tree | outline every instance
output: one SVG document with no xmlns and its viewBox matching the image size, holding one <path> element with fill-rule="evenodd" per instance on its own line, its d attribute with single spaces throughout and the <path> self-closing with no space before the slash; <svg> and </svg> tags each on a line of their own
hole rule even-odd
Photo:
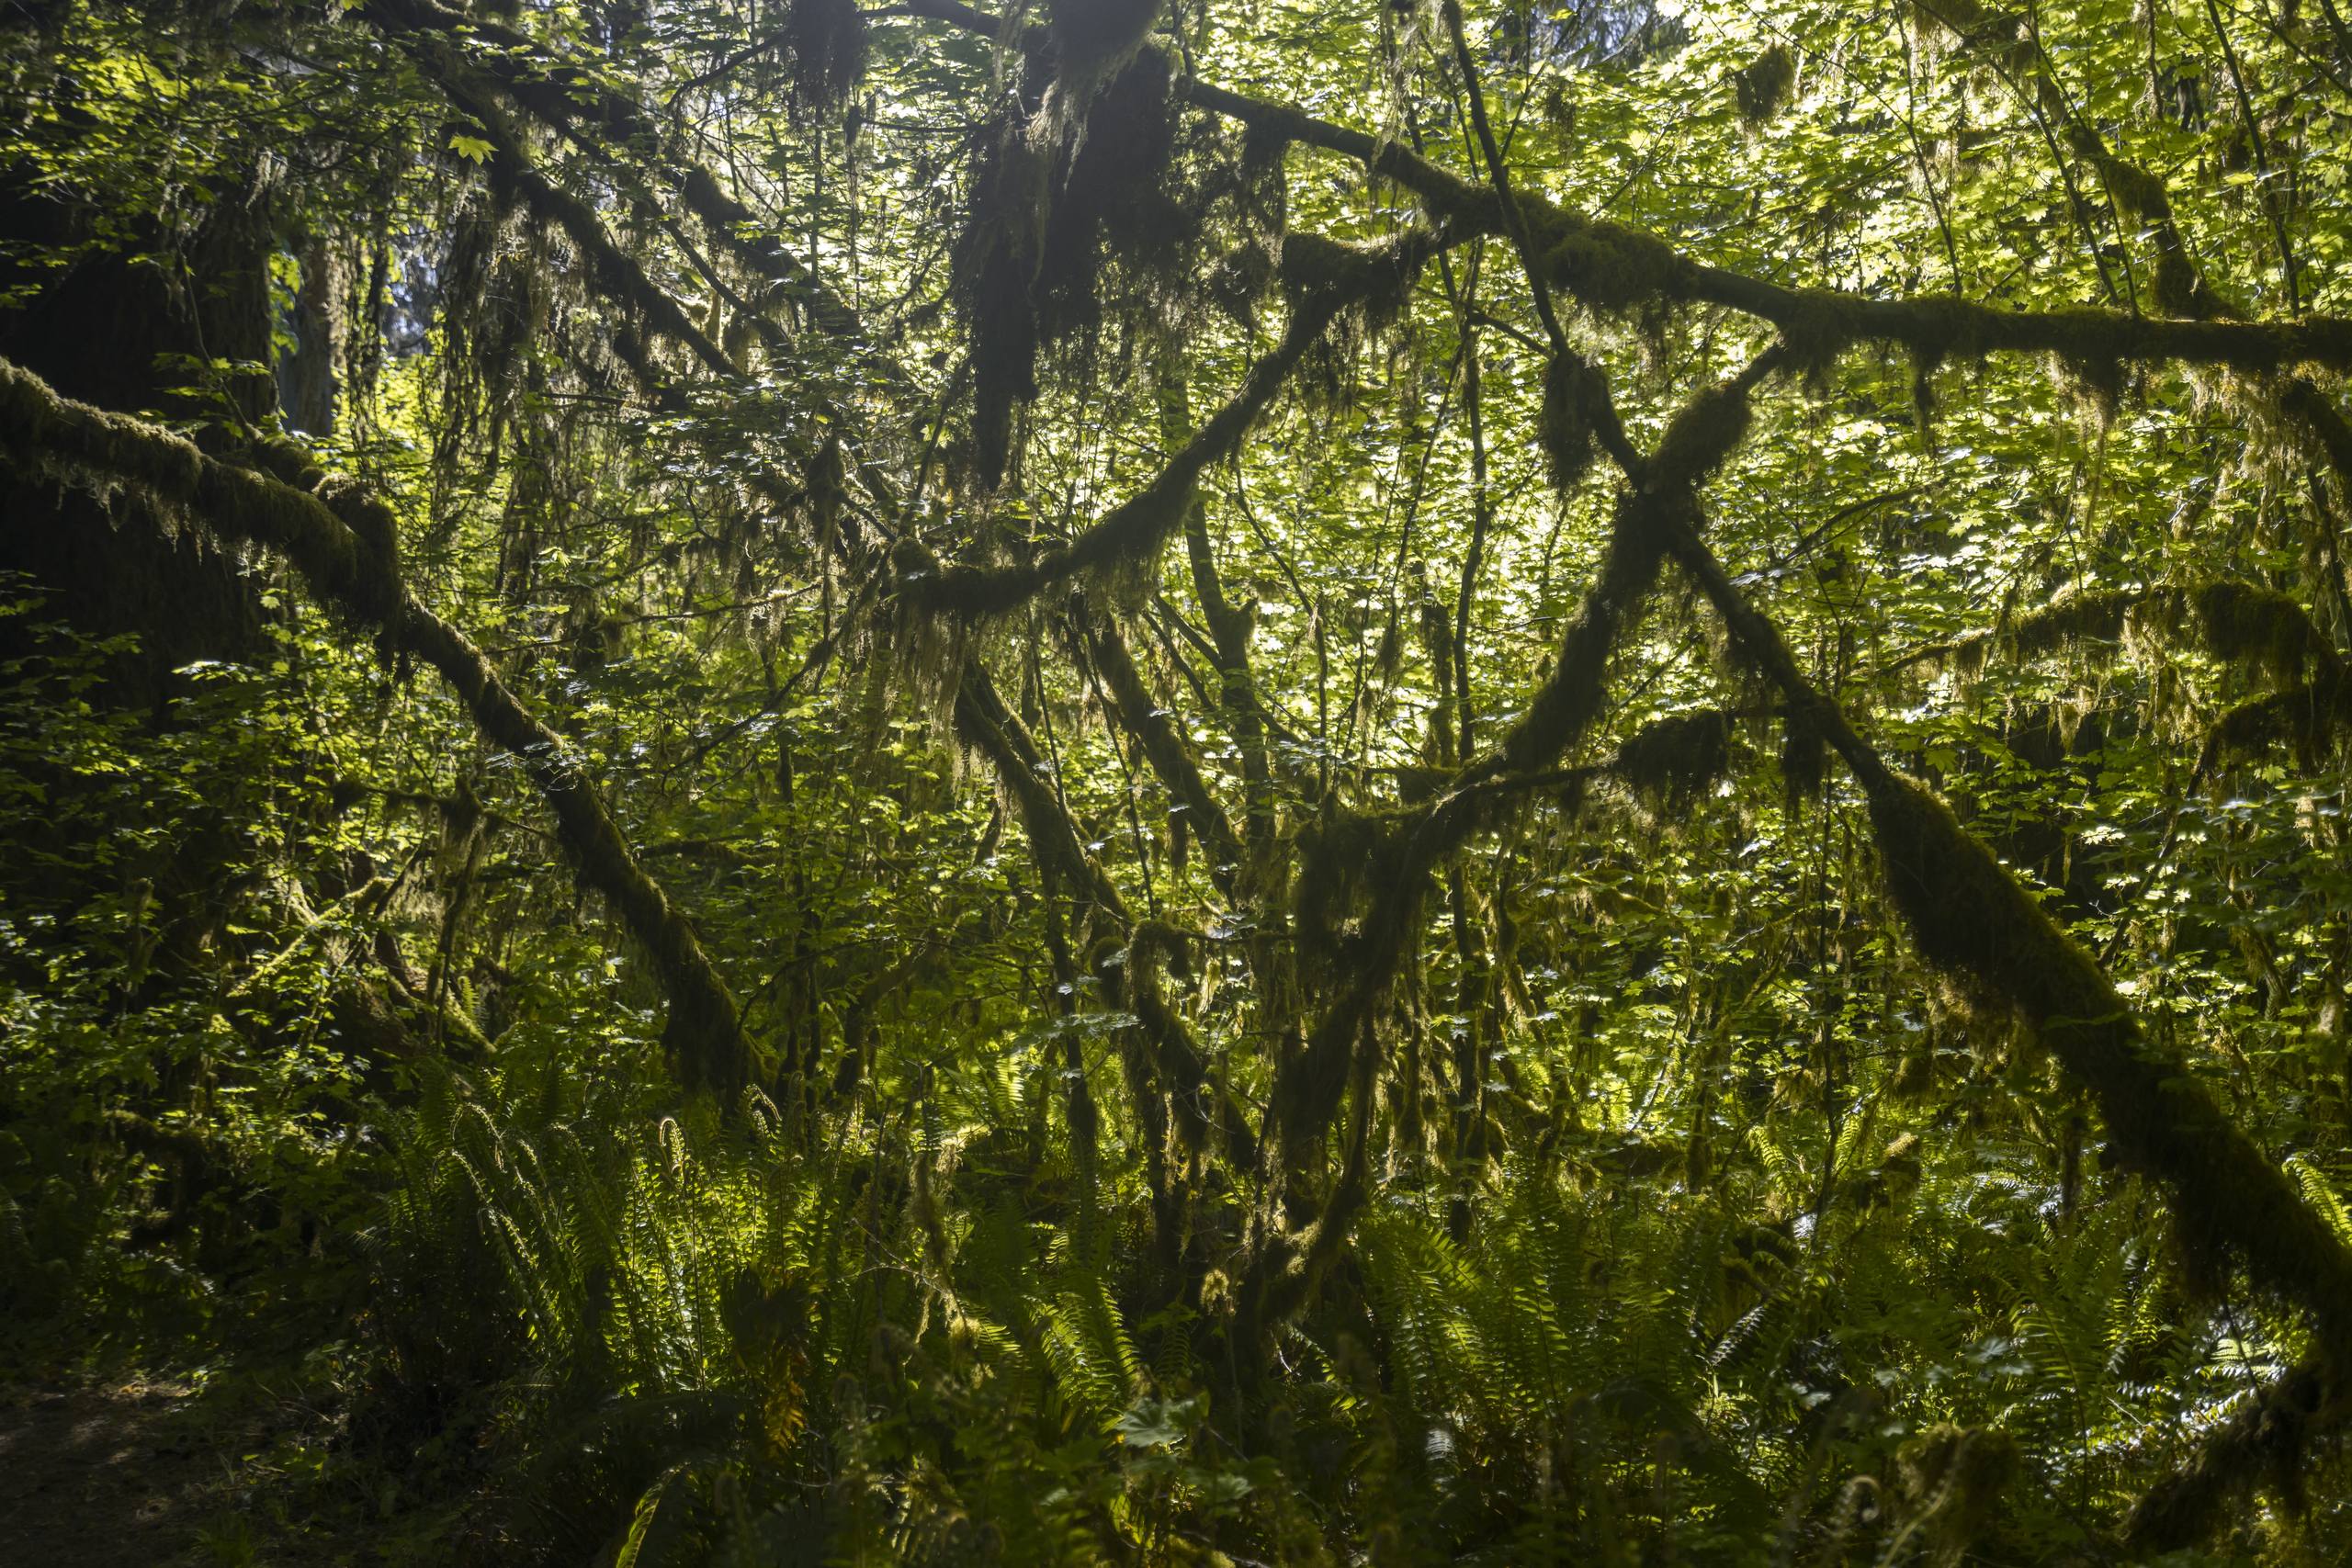
<svg viewBox="0 0 2352 1568">
<path fill-rule="evenodd" d="M 2352 675 L 2341 129 L 2352 42 L 2335 9 L 1648 6 L 888 6 L 127 9 L 76 0 L 6 23 L 7 644 L 8 1252 L 45 1336 L 102 1325 L 127 1353 L 221 1340 L 200 1299 L 306 1297 L 305 1334 L 365 1341 L 335 1396 L 379 1434 L 481 1433 L 501 1461 L 474 1516 L 485 1553 L 888 1556 L 2049 1561 L 2231 1543 L 2281 1562 L 2342 1550 L 2338 1428 L 2352 1360 L 2343 795 Z M 302 1256 L 364 1231 L 365 1262 Z"/>
</svg>

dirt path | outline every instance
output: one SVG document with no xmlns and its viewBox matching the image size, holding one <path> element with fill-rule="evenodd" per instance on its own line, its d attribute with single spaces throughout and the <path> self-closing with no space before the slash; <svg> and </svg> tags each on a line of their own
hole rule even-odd
<svg viewBox="0 0 2352 1568">
<path fill-rule="evenodd" d="M 260 1433 L 258 1422 L 225 1422 L 184 1383 L 134 1381 L 0 1389 L 0 1566 L 42 1568 L 259 1562 L 274 1559 L 258 1550 L 261 1525 L 235 1508 L 236 1468 Z"/>
</svg>

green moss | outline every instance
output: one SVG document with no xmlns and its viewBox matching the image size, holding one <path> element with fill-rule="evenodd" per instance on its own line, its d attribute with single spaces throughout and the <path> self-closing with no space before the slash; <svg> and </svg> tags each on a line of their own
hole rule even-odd
<svg viewBox="0 0 2352 1568">
<path fill-rule="evenodd" d="M 1893 897 L 1923 957 L 1995 1004 L 2017 1010 L 2075 1079 L 2090 1091 L 2107 1128 L 2114 1165 L 2152 1175 L 2168 1190 L 2180 1250 L 2192 1277 L 2213 1290 L 2227 1279 L 2230 1260 L 2243 1260 L 2257 1283 L 2311 1310 L 2332 1341 L 2352 1342 L 2352 1255 L 2301 1198 L 2277 1166 L 2237 1130 L 2191 1073 L 2149 1042 L 2098 966 L 1928 791 L 1888 773 L 1871 784 L 1871 813 Z"/>
<path fill-rule="evenodd" d="M 315 491 L 330 511 L 347 526 L 357 544 L 349 592 L 360 619 L 377 622 L 396 622 L 401 607 L 402 592 L 397 517 L 390 505 L 356 480 L 341 476 L 322 479 Z"/>
<path fill-rule="evenodd" d="M 2330 651 L 2301 605 L 2286 594 L 2242 581 L 2222 580 L 2197 590 L 2190 598 L 2199 627 L 2209 649 L 2223 662 L 2248 664 L 2276 680 L 2299 678 L 2315 659 L 2326 658 Z"/>
<path fill-rule="evenodd" d="M 802 107 L 830 111 L 842 109 L 865 79 L 868 60 L 867 22 L 856 0 L 787 0 L 782 24 L 787 47 L 793 99 Z"/>
<path fill-rule="evenodd" d="M 1775 42 L 1734 75 L 1735 96 L 1741 118 L 1752 126 L 1776 117 L 1788 103 L 1796 74 L 1796 59 L 1785 44 Z"/>
<path fill-rule="evenodd" d="M 2064 936 L 1984 847 L 1965 832 L 1945 803 L 1917 784 L 1891 776 L 1871 797 L 1871 813 L 1892 894 L 1923 956 L 1990 994 L 2011 999 L 2030 1014 L 2095 1018 L 2116 1011 L 2086 956 Z"/>
<path fill-rule="evenodd" d="M 2120 641 L 2132 613 L 2144 596 L 2141 589 L 2070 592 L 2015 622 L 2008 634 L 2009 644 L 2018 657 L 2033 658 L 2086 641 Z"/>
<path fill-rule="evenodd" d="M 1922 1039 L 1905 1050 L 1887 1085 L 1887 1092 L 1897 1099 L 1915 1100 L 1924 1097 L 1933 1089 L 1937 1080 L 1936 1055 L 1931 1040 Z"/>
<path fill-rule="evenodd" d="M 2172 222 L 2172 212 L 2164 182 L 2135 164 L 2109 155 L 2100 167 L 2120 214 L 2126 221 L 2142 224 Z"/>
<path fill-rule="evenodd" d="M 1685 1145 L 1682 1178 L 1686 1190 L 1696 1192 L 1704 1188 L 1711 1179 L 1715 1168 L 1714 1155 L 1711 1139 L 1704 1131 L 1693 1131 Z"/>
<path fill-rule="evenodd" d="M 1620 746 L 1609 767 L 1611 773 L 1626 784 L 1645 803 L 1680 809 L 1726 774 L 1730 764 L 1731 725 L 1728 716 L 1718 710 L 1706 710 L 1666 717 L 1642 728 Z"/>
<path fill-rule="evenodd" d="M 2209 773 L 2228 760 L 2257 761 L 2279 746 L 2290 746 L 2301 765 L 2315 769 L 2326 755 L 2335 736 L 2352 720 L 2340 686 L 2297 685 L 2246 700 L 2228 709 L 2208 733 L 2199 765 L 2200 773 Z"/>
<path fill-rule="evenodd" d="M 2016 1439 L 1996 1428 L 1963 1428 L 1944 1423 L 1931 1427 L 1903 1446 L 1899 1458 L 1905 1500 L 1931 1534 L 1955 1553 L 1987 1530 L 1996 1518 L 2000 1498 L 2017 1477 L 2022 1465 Z"/>
<path fill-rule="evenodd" d="M 2210 295 L 2194 264 L 2177 248 L 2167 247 L 2160 251 L 2154 266 L 2152 290 L 2156 306 L 2163 314 L 2182 318 L 2200 318 L 2210 313 L 2203 306 Z"/>
<path fill-rule="evenodd" d="M 1544 257 L 1545 270 L 1556 285 L 1563 288 L 1589 310 L 1617 315 L 1658 296 L 1678 297 L 1688 265 L 1668 244 L 1652 236 L 1609 222 L 1562 219 Z"/>
<path fill-rule="evenodd" d="M 1854 340 L 1845 300 L 1823 291 L 1803 290 L 1794 295 L 1794 306 L 1780 314 L 1777 322 L 1794 370 L 1804 378 L 1809 390 L 1818 397 L 1827 395 L 1829 374 Z"/>
<path fill-rule="evenodd" d="M 1652 480 L 1696 489 L 1730 457 L 1752 426 L 1751 384 L 1744 378 L 1714 386 L 1694 396 L 1675 416 L 1657 446 L 1648 466 Z"/>
<path fill-rule="evenodd" d="M 1981 628 L 1963 635 L 1950 645 L 1944 656 L 1951 669 L 1963 680 L 1973 680 L 1981 674 L 1987 656 L 1995 640 L 1991 633 Z"/>
<path fill-rule="evenodd" d="M 1308 233 L 1294 232 L 1284 237 L 1278 274 L 1297 310 L 1318 299 L 1351 303 L 1363 310 L 1367 320 L 1378 324 L 1394 319 L 1401 311 L 1418 272 L 1418 250 L 1409 255 L 1395 244 L 1351 245 Z"/>
<path fill-rule="evenodd" d="M 1575 488 L 1589 471 L 1595 456 L 1594 429 L 1588 404 L 1594 392 L 1591 371 L 1581 357 L 1570 352 L 1555 353 L 1546 367 L 1541 419 L 1540 436 L 1555 487 L 1565 492 Z"/>
</svg>

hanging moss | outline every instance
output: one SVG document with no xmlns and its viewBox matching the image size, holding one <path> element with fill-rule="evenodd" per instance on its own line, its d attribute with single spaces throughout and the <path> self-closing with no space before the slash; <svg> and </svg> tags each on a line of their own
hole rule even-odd
<svg viewBox="0 0 2352 1568">
<path fill-rule="evenodd" d="M 787 52 L 793 101 L 803 108 L 831 112 L 839 111 L 865 80 L 868 63 L 868 23 L 857 0 L 787 0 L 782 25 Z"/>
<path fill-rule="evenodd" d="M 1357 391 L 1357 370 L 1368 343 L 1404 315 L 1424 252 L 1414 249 L 1345 244 L 1304 233 L 1282 237 L 1282 258 L 1276 267 L 1294 319 L 1321 316 L 1329 328 L 1306 355 L 1300 389 L 1331 407 L 1345 407 Z"/>
<path fill-rule="evenodd" d="M 2008 647 L 2019 658 L 2037 658 L 2085 643 L 2119 641 L 2134 628 L 2188 631 L 2222 663 L 2249 670 L 2271 681 L 2295 682 L 2312 673 L 2332 681 L 2343 661 L 2299 603 L 2286 593 L 2241 581 L 2224 580 L 2194 586 L 2069 591 L 2018 620 L 2006 634 Z M 1981 639 L 1964 639 L 1952 645 L 1952 655 L 1981 658 Z"/>
<path fill-rule="evenodd" d="M 1937 1054 L 1932 1035 L 1923 1034 L 1907 1044 L 1887 1086 L 1887 1092 L 1897 1099 L 1916 1100 L 1926 1096 L 1937 1084 Z"/>
<path fill-rule="evenodd" d="M 1792 714 L 1784 722 L 1780 764 L 1784 789 L 1791 803 L 1819 798 L 1826 783 L 1827 768 L 1827 746 L 1818 728 L 1802 716 Z"/>
<path fill-rule="evenodd" d="M 1049 118 L 1029 113 L 1035 92 L 1011 94 L 996 120 L 975 139 L 959 238 L 950 256 L 954 294 L 971 344 L 975 464 L 987 489 L 1002 480 L 1015 408 L 1036 399 L 1040 355 L 1061 350 L 1060 368 L 1084 380 L 1107 325 L 1115 322 L 1136 332 L 1162 332 L 1191 299 L 1217 295 L 1242 310 L 1261 285 L 1243 247 L 1241 273 L 1199 277 L 1196 258 L 1209 240 L 1210 219 L 1237 195 L 1215 172 L 1209 138 L 1194 137 L 1195 150 L 1180 166 L 1178 102 L 1168 55 L 1147 50 L 1124 62 L 1076 106 L 1063 99 Z"/>
<path fill-rule="evenodd" d="M 1596 388 L 1594 375 L 1581 356 L 1570 352 L 1558 352 L 1551 357 L 1545 374 L 1540 435 L 1555 487 L 1564 492 L 1574 489 L 1589 471 L 1595 457 L 1594 423 L 1589 403 L 1595 394 L 1605 396 L 1605 389 Z"/>
<path fill-rule="evenodd" d="M 1963 680 L 1972 681 L 1980 676 L 1996 640 L 1992 631 L 1977 627 L 1936 651 L 1935 656 Z"/>
<path fill-rule="evenodd" d="M 967 192 L 964 223 L 951 260 L 956 296 L 970 337 L 974 396 L 973 434 L 976 465 L 984 488 L 1001 483 L 1009 455 L 1014 406 L 1037 396 L 1036 364 L 1039 337 L 1033 289 L 1042 263 L 1049 208 L 1049 158 L 1031 141 L 1022 121 L 1008 114 L 981 132 Z"/>
<path fill-rule="evenodd" d="M 1049 36 L 1054 49 L 1057 90 L 1073 96 L 1086 94 L 1093 84 L 1107 79 L 1133 59 L 1158 19 L 1165 0 L 1046 0 Z"/>
<path fill-rule="evenodd" d="M 1611 222 L 1561 218 L 1543 259 L 1549 277 L 1589 309 L 1606 314 L 1621 314 L 1657 297 L 1678 298 L 1688 266 L 1668 245 L 1652 236 Z"/>
<path fill-rule="evenodd" d="M 137 486 L 174 512 L 200 522 L 221 539 L 276 550 L 294 564 L 317 597 L 359 622 L 398 612 L 383 623 L 403 649 L 431 662 L 463 700 L 486 737 L 522 760 L 559 823 L 559 835 L 585 885 L 603 897 L 653 962 L 670 1004 L 664 1036 L 681 1076 L 690 1086 L 716 1090 L 730 1107 L 759 1065 L 731 997 L 686 921 L 642 865 L 565 741 L 515 700 L 479 649 L 384 579 L 390 516 L 345 488 L 329 491 L 337 504 L 261 474 L 207 457 L 192 444 L 153 425 L 59 399 L 40 379 L 0 360 L 0 441 L 65 473 Z M 338 512 L 362 520 L 357 531 Z"/>
<path fill-rule="evenodd" d="M 1190 277 L 1192 254 L 1201 238 L 1199 219 L 1178 197 L 1171 175 L 1179 122 L 1167 56 L 1148 51 L 1130 63 L 1090 102 L 1080 134 L 1057 164 L 1035 290 L 1040 342 L 1046 345 L 1082 339 L 1101 326 L 1105 312 L 1102 293 L 1106 272 L 1114 267 L 1135 293 L 1167 297 Z"/>
<path fill-rule="evenodd" d="M 2101 161 L 2100 168 L 2121 217 L 2130 223 L 2170 222 L 2173 215 L 2164 182 L 2135 164 L 2109 156 Z"/>
<path fill-rule="evenodd" d="M 2019 619 L 2009 631 L 2009 643 L 2019 657 L 2032 658 L 2086 641 L 2114 642 L 2121 638 L 2130 615 L 2143 595 L 2140 589 L 2074 592 L 2060 595 L 2041 608 Z"/>
<path fill-rule="evenodd" d="M 2200 631 L 2211 652 L 2224 662 L 2247 664 L 2276 680 L 2299 678 L 2314 660 L 2333 658 L 2332 651 L 2300 604 L 2286 594 L 2241 581 L 2224 580 L 2198 588 L 2190 598 Z"/>
<path fill-rule="evenodd" d="M 1046 585 L 1087 572 L 1110 584 L 1115 600 L 1124 575 L 1142 572 L 1159 547 L 1181 525 L 1193 502 L 1200 474 L 1235 451 L 1300 362 L 1352 301 L 1346 289 L 1408 283 L 1430 253 L 1431 236 L 1416 232 L 1339 273 L 1341 284 L 1314 288 L 1297 301 L 1281 344 L 1252 365 L 1239 389 L 1194 434 L 1148 483 L 1069 542 L 1040 553 L 1025 565 L 983 567 L 961 563 L 942 570 L 927 549 L 900 550 L 901 602 L 908 608 L 944 611 L 967 620 L 1011 610 Z"/>
<path fill-rule="evenodd" d="M 1645 727 L 1620 746 L 1609 767 L 1611 773 L 1626 784 L 1643 802 L 1679 813 L 1726 774 L 1731 762 L 1731 722 L 1728 715 L 1719 710 L 1705 710 L 1669 716 Z"/>
<path fill-rule="evenodd" d="M 1348 810 L 1332 805 L 1318 818 L 1301 827 L 1296 840 L 1298 871 L 1294 886 L 1294 917 L 1303 954 L 1316 961 L 1332 961 L 1340 952 L 1350 920 L 1387 852 L 1397 818 L 1392 813 Z"/>
<path fill-rule="evenodd" d="M 2092 344 L 2077 350 L 2063 350 L 2051 356 L 2054 376 L 2061 389 L 2076 400 L 2090 421 L 2102 431 L 2113 424 L 2128 385 L 2124 358 Z"/>
<path fill-rule="evenodd" d="M 1735 96 L 1741 118 L 1753 127 L 1776 117 L 1786 107 L 1795 80 L 1796 65 L 1794 54 L 1783 44 L 1775 42 L 1735 74 Z"/>
<path fill-rule="evenodd" d="M 1931 434 L 1937 406 L 1935 378 L 1942 365 L 1942 353 L 1930 345 L 1911 349 L 1911 398 L 1915 416 L 1923 437 Z"/>
<path fill-rule="evenodd" d="M 1295 310 L 1309 308 L 1315 301 L 1345 300 L 1363 312 L 1367 321 L 1379 325 L 1394 320 L 1403 310 L 1419 272 L 1420 253 L 1388 244 L 1354 245 L 1333 241 L 1310 233 L 1293 233 L 1284 237 L 1278 272 Z"/>
<path fill-rule="evenodd" d="M 2342 1375 L 2320 1365 L 2298 1366 L 2259 1392 L 2203 1440 L 2193 1461 L 2144 1495 L 2128 1516 L 2122 1534 L 2124 1546 L 2140 1560 L 2192 1547 L 2212 1534 L 2225 1508 L 2247 1496 L 2257 1483 L 2269 1483 L 2287 1502 L 2290 1514 L 2301 1514 L 2303 1503 L 2301 1481 L 2306 1452 L 2338 1416 L 2346 1397 Z"/>
<path fill-rule="evenodd" d="M 1799 290 L 1792 308 L 1782 312 L 1777 322 L 1793 370 L 1803 378 L 1810 394 L 1826 398 L 1830 392 L 1829 376 L 1855 339 L 1852 329 L 1835 297 L 1824 291 Z"/>
</svg>

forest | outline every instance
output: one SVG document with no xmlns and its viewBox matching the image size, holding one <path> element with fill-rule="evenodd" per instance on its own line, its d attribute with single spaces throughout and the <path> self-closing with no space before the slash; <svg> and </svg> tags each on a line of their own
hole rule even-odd
<svg viewBox="0 0 2352 1568">
<path fill-rule="evenodd" d="M 35 1565 L 1594 1564 L 2339 1564 L 2352 1551 L 2352 4 L 2312 0 L 12 0 L 0 8 L 0 1562 Z"/>
</svg>

